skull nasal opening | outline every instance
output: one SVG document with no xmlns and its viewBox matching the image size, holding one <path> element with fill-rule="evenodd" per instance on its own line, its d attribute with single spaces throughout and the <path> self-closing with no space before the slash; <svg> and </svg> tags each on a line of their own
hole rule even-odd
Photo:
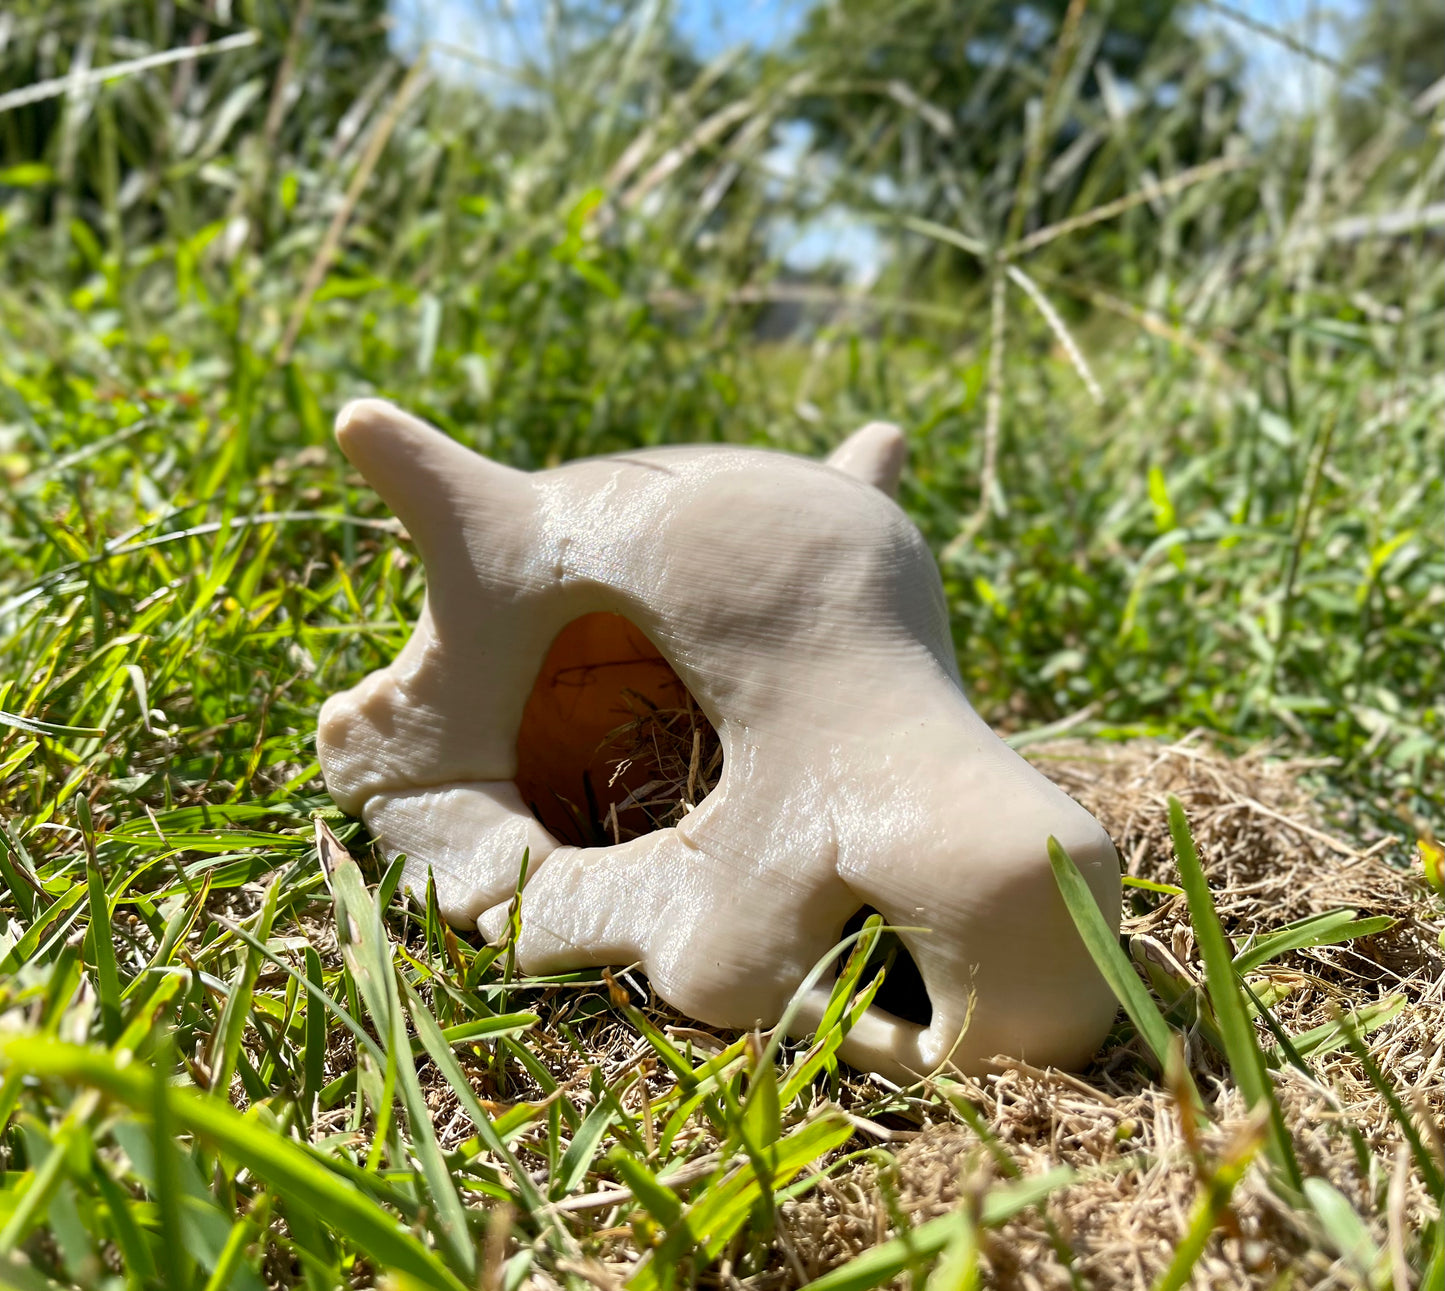
<svg viewBox="0 0 1445 1291">
<path fill-rule="evenodd" d="M 933 1006 L 919 968 L 898 934 L 885 930 L 879 937 L 870 954 L 860 981 L 866 986 L 881 967 L 886 969 L 884 980 L 873 1000 L 873 1007 L 908 1022 L 927 1027 L 932 1021 Z M 861 932 L 868 918 L 881 912 L 866 904 L 853 914 L 844 926 L 840 938 Z M 841 959 L 837 969 L 841 973 Z"/>
<path fill-rule="evenodd" d="M 674 825 L 716 785 L 724 765 L 719 737 L 679 677 L 644 633 L 624 615 L 594 612 L 567 623 L 549 647 L 527 701 L 518 737 L 516 786 L 540 823 L 562 843 L 585 847 L 609 845 Z"/>
</svg>

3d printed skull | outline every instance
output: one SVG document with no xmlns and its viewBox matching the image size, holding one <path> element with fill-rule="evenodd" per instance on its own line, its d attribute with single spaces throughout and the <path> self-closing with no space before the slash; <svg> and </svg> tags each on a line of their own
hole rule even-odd
<svg viewBox="0 0 1445 1291">
<path fill-rule="evenodd" d="M 405 854 L 407 882 L 423 888 L 430 867 L 444 917 L 500 936 L 525 849 L 531 852 L 517 956 L 528 973 L 641 963 L 659 996 L 692 1017 L 725 1028 L 775 1024 L 805 976 L 862 907 L 877 909 L 901 934 L 928 994 L 924 1021 L 870 1009 L 842 1050 L 849 1063 L 900 1079 L 952 1062 L 966 1072 L 996 1053 L 1067 1067 L 1088 1061 L 1116 1010 L 1058 895 L 1045 850 L 1051 834 L 1072 854 L 1107 918 L 1117 927 L 1121 888 L 1116 851 L 1094 818 L 1007 747 L 974 712 L 961 688 L 939 574 L 920 534 L 892 500 L 905 449 L 898 430 L 878 423 L 861 429 L 824 463 L 759 449 L 716 445 L 640 450 L 528 474 L 489 461 L 385 402 L 362 399 L 343 409 L 336 427 L 342 450 L 402 520 L 427 566 L 428 596 L 413 634 L 395 661 L 327 702 L 320 716 L 318 756 L 333 799 L 363 819 L 388 855 Z M 725 760 L 719 784 L 679 824 L 610 846 L 563 846 L 528 807 L 554 782 L 569 791 L 616 716 L 623 688 L 661 701 L 685 688 L 718 732 Z M 803 1011 L 814 1022 L 827 992 L 817 987 Z"/>
</svg>

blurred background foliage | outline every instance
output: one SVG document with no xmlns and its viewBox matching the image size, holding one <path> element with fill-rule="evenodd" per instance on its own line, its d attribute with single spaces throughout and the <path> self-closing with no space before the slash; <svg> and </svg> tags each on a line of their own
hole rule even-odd
<svg viewBox="0 0 1445 1291">
<path fill-rule="evenodd" d="M 385 514 L 329 447 L 330 418 L 349 396 L 391 396 L 483 451 L 525 468 L 640 444 L 726 439 L 816 454 L 869 417 L 897 420 L 913 446 L 902 501 L 940 555 L 965 682 L 984 716 L 1018 735 L 1048 724 L 1109 737 L 1208 730 L 1229 748 L 1266 741 L 1310 759 L 1356 825 L 1418 830 L 1441 807 L 1445 568 L 1442 546 L 1442 137 L 1445 55 L 1438 4 L 1374 0 L 1340 18 L 1330 54 L 1215 3 L 970 0 L 818 0 L 784 38 L 711 51 L 688 39 L 669 4 L 561 2 L 482 15 L 522 33 L 499 62 L 438 39 L 413 49 L 379 0 L 11 0 L 0 17 L 0 659 L 0 707 L 31 721 L 106 730 L 87 765 L 134 789 L 136 767 L 166 769 L 146 793 L 277 791 L 306 782 L 316 705 L 394 652 L 422 596 L 419 574 L 342 516 Z M 1261 84 L 1241 53 L 1243 37 L 1276 50 L 1313 93 Z M 105 650 L 114 687 L 81 677 Z M 26 731 L 0 729 L 0 771 Z M 388 590 L 360 596 L 341 568 Z"/>
</svg>

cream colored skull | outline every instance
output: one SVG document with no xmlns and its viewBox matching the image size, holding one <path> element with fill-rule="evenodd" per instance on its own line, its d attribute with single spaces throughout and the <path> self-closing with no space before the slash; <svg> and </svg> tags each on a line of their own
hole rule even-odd
<svg viewBox="0 0 1445 1291">
<path fill-rule="evenodd" d="M 926 1028 L 875 1009 L 851 1035 L 844 1057 L 895 1078 L 951 1060 L 965 1071 L 1002 1052 L 1039 1064 L 1078 1065 L 1089 1058 L 1115 1015 L 1115 1003 L 1080 942 L 1053 882 L 1044 844 L 1052 834 L 1072 853 L 1112 925 L 1121 907 L 1117 855 L 1097 821 L 1001 742 L 972 710 L 961 688 L 939 574 L 919 532 L 890 498 L 904 455 L 896 428 L 866 426 L 824 463 L 738 446 L 694 446 L 631 452 L 527 474 L 488 461 L 389 404 L 365 399 L 343 409 L 336 431 L 344 452 L 407 526 L 427 566 L 428 597 L 413 635 L 395 661 L 324 705 L 317 746 L 328 788 L 342 809 L 362 816 L 388 855 L 406 854 L 408 879 L 421 887 L 431 867 L 443 915 L 499 936 L 525 848 L 532 855 L 517 953 L 524 971 L 539 973 L 640 962 L 661 997 L 690 1016 L 725 1028 L 775 1024 L 803 978 L 864 904 L 897 925 L 929 928 L 902 936 L 922 975 L 933 1011 Z M 720 784 L 679 824 L 611 847 L 564 847 L 535 820 L 514 783 L 522 711 L 548 648 L 569 623 L 600 612 L 625 616 L 657 647 L 719 732 L 725 760 Z"/>
</svg>

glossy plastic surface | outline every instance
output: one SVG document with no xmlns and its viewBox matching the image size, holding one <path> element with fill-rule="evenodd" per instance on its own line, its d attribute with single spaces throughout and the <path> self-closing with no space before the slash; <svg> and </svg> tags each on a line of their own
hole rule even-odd
<svg viewBox="0 0 1445 1291">
<path fill-rule="evenodd" d="M 891 499 L 906 447 L 897 429 L 876 423 L 857 432 L 824 463 L 752 448 L 714 445 L 643 450 L 525 474 L 489 461 L 387 403 L 365 399 L 343 409 L 336 432 L 343 450 L 404 522 L 428 568 L 428 603 L 399 658 L 323 706 L 317 745 L 327 785 L 341 808 L 362 815 L 389 855 L 407 854 L 407 880 L 421 887 L 431 866 L 445 916 L 500 936 L 524 847 L 532 855 L 517 956 L 529 973 L 640 962 L 660 996 L 690 1016 L 723 1027 L 769 1026 L 860 905 L 874 906 L 893 924 L 929 930 L 901 934 L 925 981 L 933 1012 L 926 1028 L 876 1010 L 849 1038 L 845 1059 L 899 1080 L 951 1061 L 967 1072 L 997 1053 L 1065 1067 L 1085 1063 L 1109 1027 L 1116 1005 L 1080 942 L 1053 882 L 1044 843 L 1053 834 L 1071 852 L 1112 924 L 1121 912 L 1118 857 L 1092 816 L 1007 747 L 974 712 L 961 689 L 939 573 L 919 532 Z M 622 615 L 675 671 L 719 733 L 725 760 L 721 783 L 678 825 L 612 847 L 563 847 L 536 819 L 516 786 L 524 711 L 553 644 L 577 619 Z M 531 756 L 526 784 L 534 796 L 547 758 Z"/>
</svg>

